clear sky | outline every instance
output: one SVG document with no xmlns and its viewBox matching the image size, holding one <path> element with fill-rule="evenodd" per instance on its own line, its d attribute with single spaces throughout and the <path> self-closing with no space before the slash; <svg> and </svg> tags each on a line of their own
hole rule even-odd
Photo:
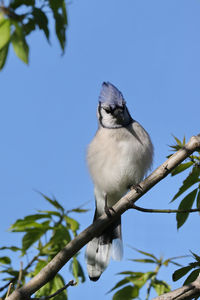
<svg viewBox="0 0 200 300">
<path fill-rule="evenodd" d="M 150 134 L 155 148 L 154 168 L 163 162 L 169 153 L 169 145 L 173 143 L 172 134 L 182 139 L 185 134 L 187 139 L 200 132 L 200 99 L 200 2 L 196 0 L 191 1 L 181 0 L 121 0 L 74 0 L 68 4 L 69 27 L 67 33 L 67 46 L 65 55 L 61 56 L 57 41 L 51 36 L 52 46 L 49 46 L 40 32 L 32 34 L 29 38 L 31 48 L 30 63 L 28 67 L 18 60 L 11 50 L 5 69 L 0 74 L 0 126 L 1 130 L 0 163 L 0 175 L 1 215 L 0 226 L 1 246 L 15 244 L 20 246 L 20 235 L 7 232 L 8 227 L 17 219 L 36 212 L 36 209 L 49 209 L 48 204 L 33 190 L 36 189 L 48 195 L 54 194 L 66 209 L 76 207 L 90 200 L 86 207 L 92 210 L 80 216 L 81 230 L 88 226 L 92 220 L 94 207 L 93 186 L 87 170 L 85 157 L 87 146 L 97 130 L 96 108 L 102 81 L 110 81 L 122 91 L 133 118 L 140 122 Z M 120 263 L 112 262 L 99 281 L 95 283 L 88 281 L 82 285 L 69 289 L 70 299 L 78 299 L 84 296 L 85 299 L 111 299 L 111 295 L 106 293 L 120 278 L 116 273 L 127 270 L 140 271 L 143 267 L 127 260 L 138 256 L 127 245 L 168 257 L 188 254 L 190 249 L 199 253 L 199 236 L 196 229 L 200 221 L 198 213 L 191 215 L 187 224 L 177 232 L 175 215 L 151 215 L 139 212 L 131 211 L 123 215 L 124 258 Z M 138 205 L 151 208 L 172 208 L 178 206 L 178 201 L 173 205 L 169 203 L 182 181 L 183 175 L 176 178 L 166 178 L 139 201 Z M 171 283 L 170 272 L 175 269 L 167 269 L 162 272 L 161 277 Z M 67 283 L 72 278 L 65 267 L 62 273 Z M 81 250 L 81 260 L 85 271 L 84 250 Z M 182 285 L 180 280 L 176 285 L 172 282 L 172 288 Z M 20 258 L 15 265 L 19 266 Z M 153 266 L 149 266 L 148 270 L 152 270 Z"/>
</svg>

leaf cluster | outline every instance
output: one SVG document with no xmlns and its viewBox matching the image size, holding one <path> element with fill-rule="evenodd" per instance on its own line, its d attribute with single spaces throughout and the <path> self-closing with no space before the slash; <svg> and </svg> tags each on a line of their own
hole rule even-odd
<svg viewBox="0 0 200 300">
<path fill-rule="evenodd" d="M 140 299 L 140 293 L 142 288 L 146 285 L 146 289 L 147 291 L 146 296 L 146 300 L 150 299 L 150 293 L 153 288 L 156 291 L 157 295 L 161 295 L 170 291 L 170 286 L 164 280 L 158 279 L 158 274 L 161 267 L 163 266 L 167 267 L 170 263 L 177 266 L 181 266 L 174 260 L 181 257 L 175 257 L 167 259 L 158 258 L 153 254 L 140 250 L 132 248 L 144 256 L 140 259 L 130 259 L 131 261 L 141 263 L 148 264 L 152 264 L 156 267 L 153 270 L 145 272 L 127 271 L 122 272 L 117 275 L 126 275 L 108 292 L 111 292 L 118 289 L 113 296 L 112 300 L 121 300 Z"/>
<path fill-rule="evenodd" d="M 183 267 L 175 271 L 172 276 L 173 280 L 176 281 L 183 277 L 188 273 L 190 272 L 190 273 L 185 280 L 183 284 L 183 285 L 187 285 L 191 283 L 196 280 L 200 272 L 200 256 L 196 254 L 191 251 L 191 253 L 194 259 L 194 261 L 188 264 L 188 266 Z"/>
<path fill-rule="evenodd" d="M 20 270 L 13 269 L 11 259 L 7 256 L 0 256 L 0 273 L 5 275 L 3 279 L 5 283 L 0 289 L 3 293 L 11 282 L 13 289 L 17 288 L 24 284 L 27 278 L 33 278 L 41 269 L 45 267 L 52 258 L 68 243 L 76 236 L 80 226 L 77 220 L 71 217 L 71 213 L 83 213 L 88 211 L 85 209 L 77 208 L 67 211 L 65 211 L 61 204 L 55 198 L 51 198 L 41 193 L 40 193 L 44 199 L 50 203 L 54 208 L 53 210 L 37 211 L 37 213 L 26 216 L 22 219 L 18 219 L 15 223 L 10 226 L 9 231 L 14 232 L 23 233 L 21 247 L 11 246 L 4 246 L 0 248 L 0 251 L 7 250 L 20 253 L 22 257 L 33 252 L 34 247 L 34 255 L 25 267 Z M 52 294 L 65 285 L 63 277 L 59 274 L 58 274 L 49 282 L 38 291 L 36 292 L 35 296 L 38 297 L 44 296 Z M 85 282 L 85 276 L 81 265 L 78 259 L 78 253 L 71 260 L 69 270 L 77 283 L 81 280 L 81 282 Z M 56 300 L 67 300 L 67 292 L 65 291 L 55 297 Z M 5 297 L 4 293 L 1 297 Z"/>
<path fill-rule="evenodd" d="M 181 197 L 183 193 L 187 193 L 186 195 L 181 201 L 179 205 L 178 210 L 190 210 L 194 205 L 198 210 L 200 207 L 200 151 L 197 151 L 197 153 L 198 154 L 189 156 L 188 159 L 189 161 L 183 163 L 177 166 L 171 173 L 172 177 L 183 172 L 189 168 L 190 168 L 190 172 L 184 180 L 178 191 L 174 196 L 171 202 L 175 201 L 177 198 Z M 177 224 L 177 228 L 179 228 L 185 223 L 188 218 L 189 214 L 189 212 L 187 213 L 177 213 L 176 216 Z M 176 144 L 170 147 L 175 151 L 180 150 L 178 149 L 184 148 L 185 144 L 185 137 L 184 137 L 182 142 L 176 137 L 174 137 Z M 192 189 L 188 194 L 187 192 L 191 189 Z"/>
<path fill-rule="evenodd" d="M 68 23 L 65 2 L 64 0 L 20 0 L 10 0 L 9 6 L 0 5 L 0 70 L 3 68 L 7 59 L 9 49 L 11 44 L 12 44 L 15 53 L 24 63 L 28 64 L 29 60 L 29 46 L 27 41 L 27 37 L 29 34 L 37 29 L 42 30 L 48 42 L 50 43 L 50 33 L 49 20 L 52 15 L 54 20 L 55 26 L 55 32 L 61 48 L 64 53 L 66 42 L 66 31 Z"/>
</svg>

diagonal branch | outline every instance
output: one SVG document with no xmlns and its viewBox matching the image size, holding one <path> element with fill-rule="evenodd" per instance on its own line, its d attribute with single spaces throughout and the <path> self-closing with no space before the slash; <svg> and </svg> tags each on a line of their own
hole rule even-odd
<svg viewBox="0 0 200 300">
<path fill-rule="evenodd" d="M 94 237 L 99 235 L 107 226 L 121 215 L 127 210 L 132 208 L 134 203 L 143 195 L 155 185 L 164 178 L 177 166 L 196 150 L 200 149 L 200 134 L 197 136 L 193 136 L 185 146 L 174 154 L 143 181 L 140 183 L 141 191 L 138 193 L 135 189 L 131 190 L 128 194 L 121 198 L 113 207 L 114 212 L 110 218 L 105 214 L 100 217 L 91 225 L 83 231 L 77 236 L 69 243 L 50 261 L 48 265 L 43 268 L 40 272 L 25 285 L 19 289 L 15 290 L 6 300 L 16 300 L 29 299 L 31 295 L 53 278 L 62 267 L 84 246 Z"/>
<path fill-rule="evenodd" d="M 183 210 L 173 209 L 151 209 L 140 207 L 134 204 L 133 204 L 132 208 L 142 212 L 153 213 L 187 213 L 196 212 L 200 212 L 200 208 L 194 209 Z"/>
</svg>

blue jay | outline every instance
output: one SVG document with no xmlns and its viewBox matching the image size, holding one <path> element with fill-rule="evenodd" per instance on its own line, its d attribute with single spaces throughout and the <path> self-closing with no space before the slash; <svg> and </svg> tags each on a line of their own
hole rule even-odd
<svg viewBox="0 0 200 300">
<path fill-rule="evenodd" d="M 95 136 L 88 148 L 87 156 L 88 166 L 94 185 L 94 190 L 96 203 L 96 207 L 94 221 L 105 212 L 105 207 L 112 207 L 128 190 L 132 186 L 136 186 L 142 179 L 152 164 L 153 148 L 149 135 L 139 123 L 133 120 L 127 108 L 126 103 L 121 92 L 115 86 L 108 82 L 103 82 L 98 105 L 97 114 L 99 126 Z M 98 280 L 108 264 L 111 256 L 114 260 L 121 260 L 123 253 L 121 226 L 121 216 L 119 219 L 107 227 L 101 236 L 93 238 L 88 244 L 86 250 L 86 259 L 89 278 L 94 281 Z"/>
</svg>

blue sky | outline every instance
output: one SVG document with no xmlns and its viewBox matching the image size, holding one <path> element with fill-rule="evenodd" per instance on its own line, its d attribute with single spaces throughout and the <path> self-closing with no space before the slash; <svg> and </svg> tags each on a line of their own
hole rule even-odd
<svg viewBox="0 0 200 300">
<path fill-rule="evenodd" d="M 75 0 L 67 5 L 69 21 L 66 54 L 62 56 L 55 37 L 51 36 L 52 46 L 48 45 L 41 32 L 32 34 L 29 38 L 31 49 L 29 66 L 24 65 L 10 50 L 9 58 L 4 70 L 0 74 L 0 117 L 1 139 L 0 155 L 1 159 L 0 175 L 1 215 L 0 227 L 1 245 L 20 244 L 20 236 L 6 232 L 8 228 L 16 219 L 41 209 L 51 208 L 34 190 L 38 190 L 49 195 L 54 194 L 66 209 L 76 207 L 88 201 L 87 207 L 92 211 L 78 217 L 83 229 L 90 224 L 93 217 L 94 204 L 92 183 L 88 173 L 85 157 L 87 146 L 97 130 L 96 107 L 102 81 L 110 81 L 122 91 L 133 118 L 140 122 L 150 134 L 155 148 L 155 153 L 153 169 L 163 162 L 169 153 L 169 145 L 173 143 L 172 133 L 181 139 L 185 134 L 187 141 L 191 135 L 199 134 L 200 90 L 200 1 L 172 0 L 163 1 L 133 0 L 120 1 L 116 0 Z M 137 256 L 127 245 L 168 257 L 188 254 L 189 249 L 198 252 L 199 238 L 196 234 L 196 228 L 199 224 L 199 214 L 191 215 L 187 224 L 177 232 L 175 215 L 152 215 L 131 211 L 123 215 L 124 258 L 120 263 L 112 262 L 98 283 L 89 282 L 69 289 L 70 299 L 77 299 L 81 295 L 88 299 L 111 299 L 111 295 L 104 295 L 120 278 L 114 274 L 126 270 L 140 271 L 143 267 L 127 260 Z M 183 175 L 176 178 L 168 178 L 161 182 L 139 201 L 138 205 L 153 208 L 172 208 L 178 206 L 178 201 L 174 205 L 168 204 L 182 182 Z M 165 269 L 161 274 L 167 282 L 171 282 L 170 273 L 172 269 Z M 63 272 L 66 282 L 72 278 L 67 271 L 68 267 L 64 267 Z M 83 258 L 84 250 L 81 251 L 82 264 L 86 270 Z M 178 287 L 173 282 L 171 287 Z"/>
</svg>

